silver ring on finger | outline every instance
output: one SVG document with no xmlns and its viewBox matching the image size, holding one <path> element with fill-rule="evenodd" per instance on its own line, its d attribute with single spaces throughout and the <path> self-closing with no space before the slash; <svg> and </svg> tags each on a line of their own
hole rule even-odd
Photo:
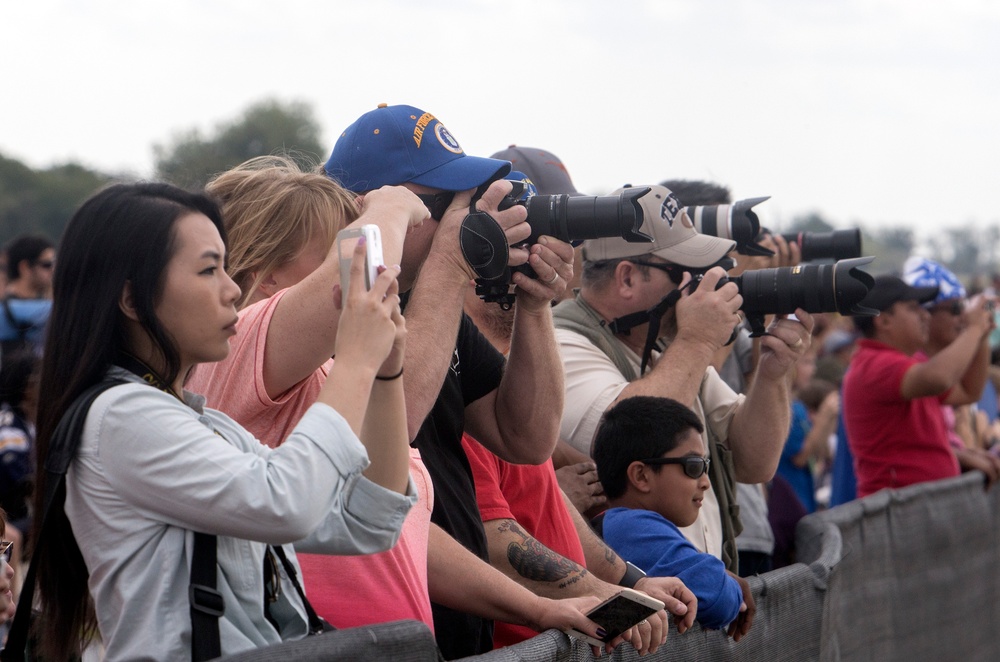
<svg viewBox="0 0 1000 662">
<path fill-rule="evenodd" d="M 796 339 L 796 340 L 790 347 L 794 349 L 797 349 L 803 345 L 803 339 L 800 337 Z"/>
<path fill-rule="evenodd" d="M 545 281 L 544 280 L 545 284 L 550 285 L 554 283 L 558 280 L 559 276 L 558 272 L 556 272 L 551 279 Z"/>
</svg>

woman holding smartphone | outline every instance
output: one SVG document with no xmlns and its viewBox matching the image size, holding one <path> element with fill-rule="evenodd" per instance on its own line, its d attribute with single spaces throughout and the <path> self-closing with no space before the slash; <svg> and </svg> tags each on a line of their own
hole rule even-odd
<svg viewBox="0 0 1000 662">
<path fill-rule="evenodd" d="M 339 282 L 339 260 L 335 237 L 340 229 L 370 224 L 380 226 L 384 264 L 399 264 L 408 229 L 430 220 L 428 211 L 414 194 L 401 187 L 385 187 L 367 194 L 356 208 L 353 196 L 324 175 L 304 172 L 287 158 L 267 157 L 253 160 L 218 176 L 207 187 L 222 203 L 224 221 L 231 241 L 230 273 L 244 288 L 244 298 L 232 354 L 224 361 L 199 367 L 188 384 L 191 390 L 204 394 L 211 405 L 226 412 L 268 443 L 280 443 L 284 431 L 297 423 L 303 404 L 333 379 L 341 354 L 331 361 L 341 330 L 337 328 L 336 313 L 326 294 Z M 334 557 L 300 554 L 306 592 L 320 615 L 339 628 L 405 619 L 421 620 L 433 629 L 430 600 L 483 617 L 517 622 L 537 629 L 577 627 L 592 632 L 597 626 L 583 615 L 598 599 L 548 600 L 534 595 L 467 551 L 430 520 L 434 495 L 432 482 L 416 448 L 409 449 L 410 473 L 421 499 L 407 517 L 400 540 L 392 550 L 369 556 Z M 391 394 L 373 393 L 376 413 Z M 372 420 L 365 424 L 384 425 L 386 421 Z"/>
<path fill-rule="evenodd" d="M 36 636 L 47 659 L 67 659 L 100 638 L 107 659 L 183 659 L 192 656 L 188 590 L 195 531 L 217 536 L 217 587 L 226 607 L 218 625 L 222 655 L 305 636 L 308 618 L 299 594 L 263 571 L 272 549 L 290 543 L 328 553 L 371 553 L 392 547 L 414 498 L 406 473 L 407 442 L 402 397 L 381 403 L 379 416 L 398 423 L 361 435 L 376 377 L 400 371 L 405 331 L 399 310 L 395 267 L 382 271 L 370 292 L 360 284 L 337 296 L 343 303 L 335 350 L 340 358 L 324 387 L 279 449 L 268 448 L 226 415 L 203 407 L 203 398 L 182 390 L 185 377 L 197 364 L 225 359 L 236 325 L 240 289 L 225 272 L 226 240 L 219 209 L 210 199 L 163 184 L 112 185 L 87 200 L 66 226 L 54 279 L 54 300 L 41 375 L 38 438 L 38 466 L 45 465 L 54 428 L 81 392 L 109 377 L 126 382 L 103 391 L 89 410 L 77 452 L 67 471 L 64 510 L 55 508 L 46 525 L 45 541 L 34 553 L 42 610 Z M 45 493 L 45 472 L 39 472 L 38 507 Z M 294 566 L 296 555 L 289 544 L 284 550 Z M 358 251 L 353 266 L 359 274 L 363 267 Z"/>
</svg>

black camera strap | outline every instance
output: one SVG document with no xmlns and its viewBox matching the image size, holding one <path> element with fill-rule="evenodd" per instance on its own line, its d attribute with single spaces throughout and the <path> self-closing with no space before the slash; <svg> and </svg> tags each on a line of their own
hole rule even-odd
<svg viewBox="0 0 1000 662">
<path fill-rule="evenodd" d="M 652 309 L 629 314 L 615 319 L 608 323 L 608 327 L 614 334 L 628 334 L 632 328 L 648 323 L 646 338 L 642 355 L 639 376 L 643 375 L 650 360 L 653 349 L 657 348 L 663 317 L 669 309 L 675 306 L 681 297 L 683 289 L 696 286 L 697 280 L 691 280 L 688 284 L 669 293 L 657 304 Z M 726 344 L 731 344 L 737 336 L 739 327 L 733 329 L 732 334 Z"/>
<path fill-rule="evenodd" d="M 468 214 L 463 221 L 460 230 L 460 246 L 463 256 L 479 279 L 494 280 L 508 274 L 507 265 L 509 258 L 509 249 L 506 236 L 500 224 L 488 213 L 481 211 L 476 211 Z"/>
<path fill-rule="evenodd" d="M 658 340 L 662 323 L 662 319 L 666 312 L 675 305 L 681 296 L 681 289 L 675 289 L 668 294 L 655 306 L 648 310 L 640 311 L 619 317 L 608 323 L 608 327 L 614 334 L 627 334 L 634 328 L 648 322 L 645 345 L 643 350 L 639 375 L 641 377 L 644 373 Z"/>
<path fill-rule="evenodd" d="M 659 337 L 663 316 L 670 308 L 674 307 L 681 297 L 681 289 L 675 289 L 662 299 L 658 304 L 648 311 L 649 323 L 647 329 L 647 334 L 643 352 L 640 370 L 640 377 L 643 375 L 651 357 L 652 350 L 653 350 Z"/>
<path fill-rule="evenodd" d="M 495 176 L 480 186 L 471 199 L 468 213 L 461 224 L 459 239 L 462 254 L 477 276 L 477 280 L 493 281 L 504 277 L 509 284 L 510 274 L 507 265 L 509 258 L 509 247 L 505 232 L 498 222 L 487 212 L 477 210 L 476 204 L 492 183 L 500 178 Z M 513 201 L 509 201 L 502 209 L 512 206 Z"/>
</svg>

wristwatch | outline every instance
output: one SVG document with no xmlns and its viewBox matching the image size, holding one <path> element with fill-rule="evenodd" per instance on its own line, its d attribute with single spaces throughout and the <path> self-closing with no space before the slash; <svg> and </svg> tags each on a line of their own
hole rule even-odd
<svg viewBox="0 0 1000 662">
<path fill-rule="evenodd" d="M 624 575 L 618 583 L 618 585 L 629 588 L 634 588 L 639 580 L 647 576 L 644 571 L 633 564 L 625 561 L 626 571 Z"/>
</svg>

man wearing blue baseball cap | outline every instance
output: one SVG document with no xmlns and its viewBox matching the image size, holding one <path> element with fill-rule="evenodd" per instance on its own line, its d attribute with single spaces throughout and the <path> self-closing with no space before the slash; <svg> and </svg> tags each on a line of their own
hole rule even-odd
<svg viewBox="0 0 1000 662">
<path fill-rule="evenodd" d="M 502 178 L 510 172 L 510 162 L 467 155 L 437 117 L 411 106 L 382 106 L 360 117 L 342 133 L 324 167 L 326 174 L 358 194 L 389 185 L 402 185 L 417 193 L 427 205 L 434 220 L 412 230 L 405 239 L 399 282 L 406 300 L 407 349 L 405 364 L 405 395 L 410 433 L 431 475 L 435 492 L 432 520 L 485 562 L 489 557 L 471 474 L 460 439 L 465 430 L 504 460 L 537 465 L 549 458 L 557 440 L 564 393 L 561 365 L 554 338 L 550 302 L 561 296 L 573 274 L 573 248 L 567 243 L 545 236 L 528 248 L 510 248 L 508 266 L 529 263 L 537 279 L 516 271 L 512 278 L 517 298 L 514 327 L 509 358 L 505 361 L 463 312 L 464 296 L 476 274 L 467 261 L 460 242 L 462 224 L 470 210 L 474 189 L 489 184 L 475 207 L 495 219 L 512 247 L 531 235 L 522 205 L 499 211 L 498 207 L 513 186 Z M 491 622 L 434 605 L 435 633 L 443 655 L 449 659 L 486 652 L 492 648 Z M 442 559 L 431 550 L 431 576 Z"/>
<path fill-rule="evenodd" d="M 944 351 L 957 340 L 968 323 L 969 309 L 982 308 L 985 303 L 995 304 L 995 298 L 978 295 L 968 300 L 966 290 L 955 274 L 938 262 L 918 256 L 911 256 L 904 264 L 903 280 L 914 287 L 937 286 L 938 293 L 934 300 L 924 305 L 930 314 L 928 339 L 919 358 L 929 359 Z M 1000 479 L 1000 458 L 979 447 L 976 439 L 963 437 L 959 432 L 961 419 L 967 421 L 975 415 L 970 403 L 956 406 L 947 403 L 941 406 L 949 442 L 962 470 L 967 471 L 977 469 L 983 471 L 990 485 Z M 978 354 L 969 367 L 975 367 L 974 395 L 980 395 L 988 382 L 989 344 L 988 338 L 978 347 Z M 974 437 L 977 425 L 969 422 L 965 427 L 968 437 Z"/>
</svg>

